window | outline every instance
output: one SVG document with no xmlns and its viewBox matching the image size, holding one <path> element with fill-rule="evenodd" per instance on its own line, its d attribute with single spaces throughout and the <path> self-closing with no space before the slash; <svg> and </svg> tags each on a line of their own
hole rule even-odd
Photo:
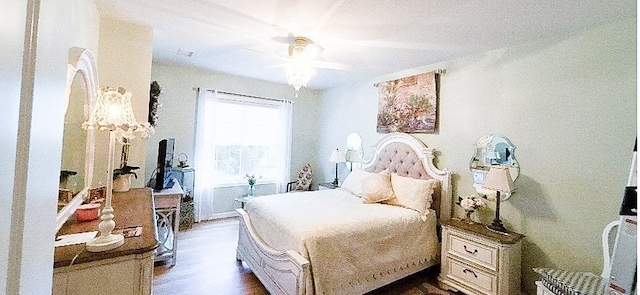
<svg viewBox="0 0 640 295">
<path fill-rule="evenodd" d="M 219 92 L 215 93 L 208 91 L 199 95 L 196 142 L 196 153 L 197 169 L 201 177 L 200 185 L 216 187 L 234 185 L 246 185 L 245 174 L 260 176 L 260 183 L 272 182 L 281 185 L 289 175 L 290 130 L 291 110 L 291 103 L 277 100 L 257 98 Z"/>
<path fill-rule="evenodd" d="M 213 117 L 216 128 L 212 134 L 215 139 L 214 144 L 215 162 L 214 183 L 219 184 L 224 184 L 240 182 L 244 183 L 243 177 L 247 174 L 254 174 L 261 177 L 262 181 L 277 181 L 279 174 L 280 163 L 286 160 L 282 158 L 283 143 L 282 132 L 284 118 L 277 105 L 249 103 L 239 101 L 220 99 L 216 105 Z"/>
</svg>

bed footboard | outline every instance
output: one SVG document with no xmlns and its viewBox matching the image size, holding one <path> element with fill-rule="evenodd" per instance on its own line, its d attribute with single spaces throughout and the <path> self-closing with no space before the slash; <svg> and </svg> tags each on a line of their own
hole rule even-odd
<svg viewBox="0 0 640 295">
<path fill-rule="evenodd" d="M 242 209 L 236 209 L 240 216 L 238 245 L 236 255 L 237 259 L 243 261 L 247 264 L 269 292 L 273 294 L 304 295 L 306 291 L 306 284 L 307 280 L 310 276 L 309 261 L 296 252 L 291 250 L 285 252 L 274 249 L 263 242 L 257 235 L 253 229 L 248 214 Z"/>
</svg>

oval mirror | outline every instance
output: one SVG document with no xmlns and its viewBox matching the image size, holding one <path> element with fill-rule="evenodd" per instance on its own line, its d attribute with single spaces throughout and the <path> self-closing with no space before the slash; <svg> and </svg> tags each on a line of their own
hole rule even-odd
<svg viewBox="0 0 640 295">
<path fill-rule="evenodd" d="M 94 60 L 89 50 L 74 47 L 69 50 L 69 62 L 67 66 L 67 80 L 66 91 L 67 107 L 65 115 L 65 122 L 63 136 L 63 145 L 61 161 L 60 180 L 58 195 L 58 213 L 56 221 L 56 231 L 60 228 L 86 198 L 92 184 L 94 147 L 93 140 L 94 132 L 82 130 L 82 123 L 87 120 L 96 94 L 97 84 L 97 74 Z"/>
<path fill-rule="evenodd" d="M 482 188 L 487 174 L 491 165 L 498 165 L 508 167 L 510 172 L 511 178 L 515 181 L 519 175 L 519 165 L 514 155 L 515 147 L 506 137 L 498 134 L 491 134 L 482 137 L 474 144 L 474 153 L 470 162 L 470 169 L 473 175 L 474 187 L 478 193 L 487 194 L 486 190 Z M 503 194 L 505 201 L 511 195 L 510 194 Z"/>
</svg>

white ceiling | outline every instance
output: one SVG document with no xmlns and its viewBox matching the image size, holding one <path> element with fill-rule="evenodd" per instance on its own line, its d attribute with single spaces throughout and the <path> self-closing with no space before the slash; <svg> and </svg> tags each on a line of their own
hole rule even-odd
<svg viewBox="0 0 640 295">
<path fill-rule="evenodd" d="M 324 89 L 358 81 L 368 81 L 404 70 L 432 65 L 444 61 L 543 38 L 562 38 L 590 28 L 598 24 L 636 16 L 636 0 L 380 0 L 314 0 L 306 1 L 284 0 L 97 0 L 100 13 L 106 16 L 124 19 L 153 27 L 153 61 L 197 67 L 225 73 L 277 82 L 286 83 L 283 65 L 288 45 L 278 41 L 290 34 L 308 37 L 323 48 L 318 60 L 349 65 L 351 70 L 317 69 L 317 75 L 309 84 L 309 88 Z M 176 54 L 180 48 L 194 52 L 191 58 Z"/>
</svg>

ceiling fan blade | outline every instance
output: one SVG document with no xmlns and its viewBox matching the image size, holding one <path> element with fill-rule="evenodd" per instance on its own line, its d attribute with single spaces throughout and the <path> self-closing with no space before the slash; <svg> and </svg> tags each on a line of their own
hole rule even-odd
<svg viewBox="0 0 640 295">
<path fill-rule="evenodd" d="M 352 70 L 353 66 L 339 63 L 323 61 L 313 60 L 315 61 L 310 61 L 310 65 L 313 67 L 318 68 L 322 68 L 340 70 L 347 71 Z"/>
</svg>

